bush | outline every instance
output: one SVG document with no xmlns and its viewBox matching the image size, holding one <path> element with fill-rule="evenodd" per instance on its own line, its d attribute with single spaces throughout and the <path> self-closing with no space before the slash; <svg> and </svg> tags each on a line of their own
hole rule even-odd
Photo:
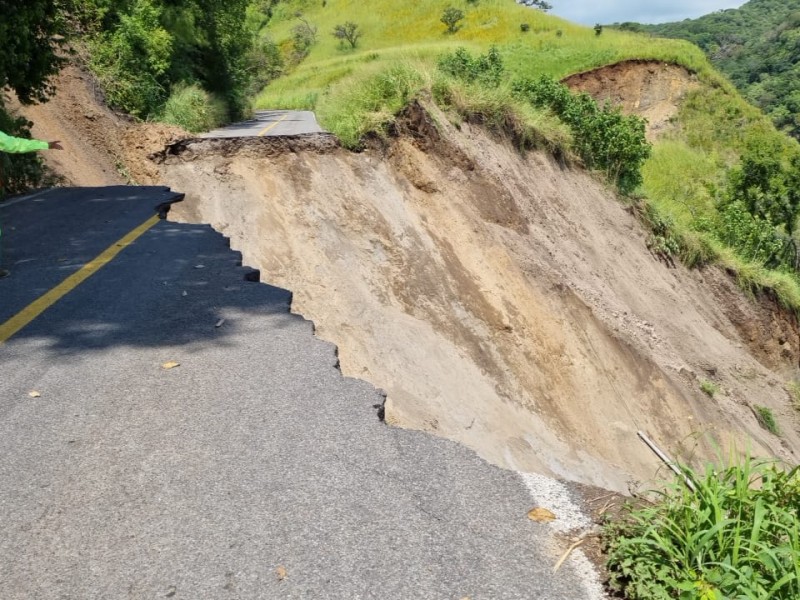
<svg viewBox="0 0 800 600">
<path fill-rule="evenodd" d="M 257 94 L 272 81 L 283 74 L 285 66 L 284 60 L 279 48 L 269 37 L 260 40 L 252 47 L 247 56 L 248 68 L 250 75 L 249 80 L 248 95 L 253 96 Z"/>
<path fill-rule="evenodd" d="M 700 384 L 701 391 L 712 398 L 720 391 L 719 385 L 709 380 L 703 380 Z"/>
<path fill-rule="evenodd" d="M 318 30 L 317 26 L 311 23 L 300 15 L 297 16 L 301 23 L 292 28 L 293 60 L 299 62 L 308 55 L 310 50 L 317 42 L 317 36 Z"/>
<path fill-rule="evenodd" d="M 530 31 L 530 24 L 528 23 L 522 23 L 521 22 L 520 27 L 521 32 L 525 33 Z"/>
<path fill-rule="evenodd" d="M 189 85 L 177 85 L 166 103 L 163 115 L 163 122 L 174 124 L 194 133 L 208 131 L 217 127 L 227 121 L 227 110 L 223 101 L 213 96 L 195 84 Z"/>
<path fill-rule="evenodd" d="M 137 0 L 129 14 L 120 15 L 119 25 L 113 31 L 100 34 L 92 45 L 91 66 L 98 76 L 109 104 L 140 118 L 145 118 L 159 110 L 167 95 L 168 78 L 173 42 L 173 38 L 161 25 L 162 8 L 149 0 Z"/>
<path fill-rule="evenodd" d="M 779 435 L 780 431 L 772 411 L 768 407 L 762 406 L 756 406 L 754 409 L 759 424 L 765 429 L 775 435 Z"/>
<path fill-rule="evenodd" d="M 788 472 L 769 462 L 754 462 L 747 458 L 740 464 L 728 467 L 719 473 L 709 466 L 701 477 L 687 468 L 683 473 L 695 486 L 696 492 L 689 491 L 680 477 L 658 496 L 658 503 L 642 508 L 626 507 L 620 519 L 608 524 L 604 531 L 611 588 L 631 600 L 720 600 L 728 598 L 790 600 L 800 599 L 800 466 Z"/>
<path fill-rule="evenodd" d="M 348 42 L 351 48 L 355 49 L 362 33 L 357 24 L 349 21 L 342 24 L 336 25 L 332 34 L 336 38 L 340 40 L 340 43 Z"/>
<path fill-rule="evenodd" d="M 551 78 L 544 76 L 537 80 L 527 79 L 516 81 L 513 86 L 515 94 L 536 106 L 549 108 L 571 128 L 577 152 L 588 168 L 602 169 L 608 178 L 615 183 L 622 194 L 629 194 L 642 184 L 641 167 L 650 154 L 652 148 L 645 138 L 645 120 L 636 116 L 624 116 L 619 108 L 607 104 L 601 108 L 587 93 L 573 94 L 567 87 Z"/>
<path fill-rule="evenodd" d="M 465 15 L 463 11 L 457 8 L 448 5 L 444 10 L 439 20 L 447 26 L 447 33 L 455 33 L 459 28 L 459 22 L 465 18 Z"/>
<path fill-rule="evenodd" d="M 723 243 L 733 249 L 735 253 L 743 259 L 770 268 L 782 266 L 792 267 L 794 263 L 794 244 L 790 237 L 782 234 L 767 220 L 759 216 L 752 215 L 742 201 L 734 201 L 720 208 L 719 216 L 713 228 L 713 234 Z"/>
<path fill-rule="evenodd" d="M 453 53 L 443 55 L 440 59 L 438 65 L 441 71 L 468 83 L 478 82 L 494 88 L 501 82 L 504 71 L 503 63 L 497 48 L 493 46 L 489 50 L 486 55 L 479 55 L 474 57 L 464 48 L 459 48 Z"/>
</svg>

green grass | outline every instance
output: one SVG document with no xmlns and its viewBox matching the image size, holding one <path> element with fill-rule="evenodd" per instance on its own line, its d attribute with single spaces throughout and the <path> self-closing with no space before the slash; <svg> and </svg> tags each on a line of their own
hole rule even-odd
<svg viewBox="0 0 800 600">
<path fill-rule="evenodd" d="M 655 236 L 652 241 L 657 253 L 672 253 L 690 267 L 716 261 L 734 274 L 741 287 L 753 295 L 770 288 L 782 304 L 800 314 L 800 281 L 795 274 L 773 271 L 743 260 L 711 235 L 705 224 L 714 219 L 727 168 L 735 165 L 749 135 L 760 131 L 780 137 L 763 114 L 743 100 L 730 83 L 715 71 L 700 50 L 687 42 L 655 38 L 607 29 L 599 37 L 590 29 L 517 4 L 512 0 L 483 0 L 475 6 L 455 2 L 467 14 L 460 30 L 450 35 L 439 20 L 442 10 L 453 0 L 422 0 L 417 2 L 333 0 L 290 0 L 277 5 L 273 19 L 263 32 L 290 53 L 292 28 L 298 24 L 297 11 L 318 28 L 318 40 L 306 58 L 252 99 L 256 108 L 314 109 L 322 126 L 340 137 L 346 147 L 356 148 L 367 131 L 385 132 L 395 115 L 410 99 L 432 96 L 456 118 L 480 120 L 495 129 L 509 130 L 520 147 L 542 147 L 561 154 L 570 146 L 570 133 L 545 111 L 536 111 L 512 99 L 505 85 L 493 90 L 444 80 L 436 68 L 439 57 L 462 46 L 475 55 L 496 46 L 502 56 L 508 79 L 549 75 L 558 78 L 628 59 L 653 60 L 682 65 L 697 75 L 700 85 L 682 104 L 673 132 L 657 143 L 643 169 L 644 182 L 641 192 L 660 221 L 669 224 L 668 236 Z M 335 25 L 348 21 L 356 22 L 364 33 L 356 49 L 345 48 L 331 34 Z M 522 32 L 519 24 L 529 23 L 530 31 Z"/>
<path fill-rule="evenodd" d="M 620 518 L 607 525 L 604 531 L 611 587 L 630 600 L 669 600 L 680 598 L 695 600 L 720 600 L 724 598 L 795 600 L 800 597 L 800 467 L 787 472 L 774 463 L 745 460 L 719 471 L 709 465 L 703 474 L 684 469 L 684 476 L 693 482 L 696 491 L 688 490 L 682 478 L 678 478 L 663 491 L 656 492 L 657 501 L 642 508 L 627 506 Z"/>
<path fill-rule="evenodd" d="M 225 103 L 204 90 L 197 85 L 177 85 L 166 102 L 161 120 L 166 123 L 177 125 L 191 132 L 198 132 L 209 131 L 219 126 L 227 120 L 227 109 Z"/>
<path fill-rule="evenodd" d="M 376 70 L 389 69 L 398 63 L 421 62 L 432 67 L 441 54 L 463 45 L 473 52 L 483 52 L 493 45 L 500 47 L 506 67 L 513 75 L 532 76 L 547 74 L 557 78 L 626 59 L 649 59 L 679 63 L 723 85 L 699 49 L 685 42 L 644 37 L 623 32 L 607 31 L 597 37 L 592 30 L 516 4 L 513 0 L 483 0 L 474 7 L 465 7 L 466 17 L 460 30 L 454 34 L 445 34 L 445 27 L 439 20 L 442 10 L 453 2 L 449 0 L 423 0 L 415 2 L 394 2 L 383 0 L 368 3 L 349 0 L 331 0 L 325 3 L 294 1 L 279 5 L 266 32 L 283 47 L 290 46 L 291 30 L 299 22 L 294 15 L 300 8 L 306 19 L 318 27 L 318 43 L 312 47 L 309 55 L 295 70 L 273 83 L 254 100 L 257 108 L 293 108 L 298 106 L 297 99 L 321 98 L 337 93 L 333 86 L 340 82 L 360 77 L 364 65 L 373 63 Z M 356 49 L 343 48 L 331 34 L 334 26 L 347 20 L 357 23 L 364 33 Z M 321 123 L 328 127 L 326 111 L 319 106 Z M 530 23 L 530 31 L 522 32 L 519 25 L 524 22 Z M 303 108 L 316 108 L 316 104 L 306 103 Z"/>
</svg>

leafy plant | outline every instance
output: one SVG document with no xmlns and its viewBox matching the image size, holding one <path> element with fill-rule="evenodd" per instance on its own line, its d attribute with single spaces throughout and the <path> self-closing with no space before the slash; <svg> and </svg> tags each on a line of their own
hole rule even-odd
<svg viewBox="0 0 800 600">
<path fill-rule="evenodd" d="M 800 466 L 788 472 L 771 462 L 756 462 L 746 458 L 741 462 L 719 471 L 709 465 L 701 475 L 685 467 L 682 475 L 694 484 L 695 492 L 688 489 L 681 478 L 677 478 L 662 491 L 655 492 L 657 501 L 646 507 L 627 506 L 619 519 L 606 525 L 604 532 L 611 588 L 631 600 L 721 600 L 725 598 L 795 600 L 800 597 Z"/>
<path fill-rule="evenodd" d="M 496 47 L 492 46 L 486 54 L 473 57 L 465 48 L 461 47 L 452 53 L 445 54 L 440 59 L 438 65 L 441 71 L 468 83 L 479 82 L 488 86 L 497 86 L 503 77 L 504 69 L 502 59 Z"/>
<path fill-rule="evenodd" d="M 332 35 L 343 43 L 345 41 L 350 44 L 351 49 L 355 48 L 362 34 L 362 33 L 358 25 L 353 22 L 349 21 L 342 24 L 336 25 Z"/>
<path fill-rule="evenodd" d="M 452 6 L 447 6 L 441 14 L 440 21 L 447 26 L 446 32 L 452 34 L 456 32 L 459 28 L 459 24 L 465 17 L 464 11 Z"/>
<path fill-rule="evenodd" d="M 700 383 L 700 389 L 707 395 L 712 398 L 720 391 L 719 385 L 712 381 L 708 380 L 702 380 Z"/>
<path fill-rule="evenodd" d="M 779 428 L 773 413 L 768 407 L 757 405 L 753 409 L 760 425 L 769 432 L 775 435 L 779 435 L 780 433 Z"/>
<path fill-rule="evenodd" d="M 281 51 L 271 38 L 263 38 L 254 44 L 247 56 L 249 74 L 248 95 L 254 95 L 260 91 L 276 78 L 283 74 L 285 67 L 285 62 Z"/>
<path fill-rule="evenodd" d="M 177 86 L 166 103 L 162 118 L 164 122 L 177 125 L 191 132 L 202 132 L 211 130 L 225 122 L 227 117 L 225 104 L 195 84 Z"/>
<path fill-rule="evenodd" d="M 292 28 L 292 39 L 294 51 L 293 53 L 295 62 L 299 62 L 308 55 L 310 48 L 317 43 L 317 36 L 318 30 L 317 26 L 313 24 L 302 16 L 302 13 L 298 13 L 297 17 L 301 22 Z"/>
<path fill-rule="evenodd" d="M 606 104 L 601 108 L 587 93 L 573 94 L 567 87 L 551 78 L 544 76 L 537 80 L 529 79 L 519 80 L 513 84 L 514 92 L 536 106 L 549 108 L 571 128 L 574 137 L 576 149 L 588 168 L 598 168 L 603 170 L 608 178 L 616 184 L 621 193 L 630 194 L 642 183 L 641 166 L 650 155 L 651 147 L 645 136 L 645 121 L 640 117 L 623 115 L 620 109 Z"/>
</svg>

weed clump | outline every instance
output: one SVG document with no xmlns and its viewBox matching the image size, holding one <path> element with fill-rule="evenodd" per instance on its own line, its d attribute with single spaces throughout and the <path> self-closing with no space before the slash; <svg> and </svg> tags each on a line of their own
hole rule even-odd
<svg viewBox="0 0 800 600">
<path fill-rule="evenodd" d="M 754 411 L 759 424 L 766 430 L 775 435 L 779 435 L 780 431 L 776 420 L 772 411 L 767 407 L 758 405 L 754 407 Z"/>
<path fill-rule="evenodd" d="M 712 381 L 708 380 L 703 380 L 700 384 L 701 391 L 707 395 L 712 398 L 720 391 L 719 385 Z"/>
<path fill-rule="evenodd" d="M 166 123 L 177 125 L 193 133 L 208 131 L 217 127 L 226 121 L 227 115 L 225 102 L 216 98 L 196 85 L 178 85 L 166 102 L 162 119 Z"/>
<path fill-rule="evenodd" d="M 706 600 L 729 598 L 768 598 L 772 600 L 795 600 L 800 597 L 800 466 L 788 472 L 771 462 L 755 462 L 749 459 L 718 472 L 710 466 L 701 475 L 685 467 L 683 473 L 695 486 L 696 492 L 687 489 L 679 477 L 663 491 L 657 492 L 657 502 L 639 509 L 628 505 L 619 519 L 606 525 L 604 532 L 611 588 L 631 600 L 671 600 L 676 598 Z"/>
</svg>

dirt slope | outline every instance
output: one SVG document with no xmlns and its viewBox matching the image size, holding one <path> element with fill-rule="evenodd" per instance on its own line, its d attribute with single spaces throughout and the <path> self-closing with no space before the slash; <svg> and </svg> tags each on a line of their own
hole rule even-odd
<svg viewBox="0 0 800 600">
<path fill-rule="evenodd" d="M 314 148 L 295 147 L 296 141 L 196 142 L 183 145 L 164 158 L 162 178 L 190 195 L 175 213 L 178 218 L 210 222 L 229 237 L 248 262 L 263 269 L 263 279 L 295 291 L 294 309 L 317 322 L 319 335 L 339 344 L 343 372 L 372 382 L 388 391 L 387 419 L 394 424 L 423 429 L 464 442 L 492 462 L 521 470 L 542 471 L 622 490 L 630 478 L 648 479 L 659 465 L 635 437 L 643 429 L 680 457 L 714 452 L 697 434 L 706 433 L 726 446 L 732 441 L 793 460 L 800 442 L 782 384 L 793 364 L 779 357 L 776 364 L 762 364 L 749 351 L 747 339 L 731 314 L 748 323 L 778 318 L 748 301 L 716 269 L 694 272 L 665 266 L 647 252 L 643 228 L 615 197 L 587 173 L 566 170 L 538 152 L 522 158 L 510 145 L 466 124 L 458 131 L 432 106 L 438 130 L 419 106 L 402 120 L 401 135 L 387 146 L 356 155 L 326 143 Z M 747 402 L 770 405 L 789 427 L 782 442 L 759 427 Z M 724 391 L 711 400 L 698 389 L 701 379 L 716 380 Z M 797 334 L 785 341 L 790 357 L 797 359 Z"/>
<path fill-rule="evenodd" d="M 262 279 L 295 292 L 293 309 L 316 322 L 319 335 L 338 344 L 344 373 L 369 380 L 387 391 L 387 421 L 463 441 L 493 463 L 525 471 L 540 471 L 624 491 L 630 479 L 648 480 L 660 465 L 635 436 L 644 429 L 667 450 L 684 458 L 714 455 L 711 438 L 726 447 L 732 442 L 797 462 L 800 427 L 782 384 L 796 374 L 800 344 L 796 323 L 781 314 L 769 300 L 757 304 L 742 295 L 719 270 L 689 271 L 664 265 L 647 252 L 644 231 L 632 214 L 602 184 L 584 172 L 567 169 L 540 153 L 521 156 L 508 144 L 467 123 L 457 130 L 433 107 L 415 107 L 402 119 L 395 139 L 357 155 L 344 150 L 328 137 L 241 141 L 197 140 L 174 145 L 150 163 L 143 156 L 164 146 L 165 132 L 142 130 L 125 147 L 133 153 L 129 168 L 140 182 L 163 183 L 189 194 L 171 217 L 211 223 L 243 251 L 246 263 L 262 268 Z M 782 439 L 760 429 L 751 410 L 753 404 L 772 407 L 785 431 Z M 712 399 L 698 390 L 701 380 L 714 380 L 723 390 Z"/>
<path fill-rule="evenodd" d="M 177 139 L 188 137 L 187 133 L 176 127 L 159 124 L 137 124 L 114 113 L 103 104 L 98 85 L 90 74 L 75 64 L 69 64 L 54 80 L 57 92 L 47 103 L 23 107 L 12 101 L 9 107 L 33 122 L 32 135 L 38 139 L 62 141 L 65 150 L 43 152 L 45 163 L 64 185 L 87 186 L 113 185 L 151 181 L 158 174 L 147 159 L 145 148 L 160 147 Z"/>
<path fill-rule="evenodd" d="M 683 68 L 675 65 L 653 61 L 625 61 L 617 64 L 568 77 L 562 81 L 573 90 L 588 93 L 600 103 L 608 102 L 621 106 L 624 112 L 645 117 L 648 122 L 647 132 L 648 138 L 652 141 L 669 129 L 671 119 L 677 115 L 679 104 L 688 92 L 699 85 L 696 77 Z"/>
</svg>

